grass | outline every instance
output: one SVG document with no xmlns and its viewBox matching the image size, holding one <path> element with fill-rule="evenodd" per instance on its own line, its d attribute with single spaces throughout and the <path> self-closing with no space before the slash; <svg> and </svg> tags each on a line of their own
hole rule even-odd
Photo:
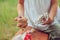
<svg viewBox="0 0 60 40">
<path fill-rule="evenodd" d="M 60 0 L 58 0 L 58 3 L 60 7 Z"/>
<path fill-rule="evenodd" d="M 16 21 L 15 23 L 14 19 L 17 15 L 17 11 L 16 8 L 17 4 L 17 0 L 0 0 L 0 40 L 10 40 L 13 36 L 18 30 L 19 28 L 16 27 Z M 57 1 L 60 2 L 60 0 Z M 59 4 L 60 4 L 60 3 L 59 2 Z"/>
<path fill-rule="evenodd" d="M 0 0 L 0 40 L 10 40 L 15 33 L 18 29 L 16 26 L 16 21 L 15 23 L 14 19 L 17 15 L 17 9 L 16 11 L 17 1 L 15 0 Z"/>
</svg>

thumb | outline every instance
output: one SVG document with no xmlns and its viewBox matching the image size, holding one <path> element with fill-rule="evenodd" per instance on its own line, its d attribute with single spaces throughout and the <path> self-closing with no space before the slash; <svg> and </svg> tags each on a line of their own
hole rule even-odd
<svg viewBox="0 0 60 40">
<path fill-rule="evenodd" d="M 47 24 L 47 21 L 46 21 L 42 24 L 45 25 Z"/>
<path fill-rule="evenodd" d="M 17 21 L 17 17 L 16 16 L 15 21 Z"/>
<path fill-rule="evenodd" d="M 17 18 L 16 16 L 15 21 L 20 21 L 22 19 L 18 17 Z"/>
</svg>

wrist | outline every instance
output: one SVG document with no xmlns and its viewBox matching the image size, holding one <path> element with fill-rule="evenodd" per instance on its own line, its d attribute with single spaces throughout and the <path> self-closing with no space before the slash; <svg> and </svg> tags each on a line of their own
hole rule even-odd
<svg viewBox="0 0 60 40">
<path fill-rule="evenodd" d="M 22 13 L 18 13 L 18 17 L 24 17 L 24 14 Z"/>
<path fill-rule="evenodd" d="M 54 20 L 54 16 L 51 14 L 49 14 L 49 18 L 52 20 Z"/>
<path fill-rule="evenodd" d="M 54 21 L 54 17 L 49 17 L 51 21 Z"/>
</svg>

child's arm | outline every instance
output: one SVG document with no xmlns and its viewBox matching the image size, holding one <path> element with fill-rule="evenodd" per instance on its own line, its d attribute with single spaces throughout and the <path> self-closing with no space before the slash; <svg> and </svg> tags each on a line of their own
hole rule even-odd
<svg viewBox="0 0 60 40">
<path fill-rule="evenodd" d="M 45 21 L 44 24 L 51 24 L 54 20 L 55 15 L 56 17 L 57 7 L 57 0 L 51 0 L 51 4 L 49 12 L 49 17 L 48 21 Z"/>
<path fill-rule="evenodd" d="M 18 0 L 17 10 L 18 12 L 18 17 L 25 15 L 24 14 L 24 0 Z"/>
<path fill-rule="evenodd" d="M 16 19 L 18 22 L 17 26 L 23 28 L 27 26 L 27 20 L 24 16 L 24 0 L 18 0 L 17 10 L 18 12 L 18 17 L 16 17 Z"/>
<path fill-rule="evenodd" d="M 51 19 L 52 20 L 54 20 L 54 17 L 56 16 L 57 8 L 57 4 L 58 6 L 57 1 L 58 0 L 51 0 L 51 6 L 49 16 Z"/>
</svg>

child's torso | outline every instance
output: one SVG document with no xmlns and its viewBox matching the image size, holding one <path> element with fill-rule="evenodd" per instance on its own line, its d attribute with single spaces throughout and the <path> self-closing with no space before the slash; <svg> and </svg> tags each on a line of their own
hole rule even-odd
<svg viewBox="0 0 60 40">
<path fill-rule="evenodd" d="M 24 10 L 25 11 L 24 14 L 26 16 L 26 18 L 28 18 L 31 24 L 32 23 L 32 24 L 35 23 L 39 19 L 40 15 L 44 15 L 44 13 L 48 12 L 49 9 L 50 7 L 50 2 L 51 2 L 51 0 L 24 0 Z M 31 21 L 33 21 L 31 22 Z M 33 22 L 33 23 L 32 23 Z"/>
</svg>

